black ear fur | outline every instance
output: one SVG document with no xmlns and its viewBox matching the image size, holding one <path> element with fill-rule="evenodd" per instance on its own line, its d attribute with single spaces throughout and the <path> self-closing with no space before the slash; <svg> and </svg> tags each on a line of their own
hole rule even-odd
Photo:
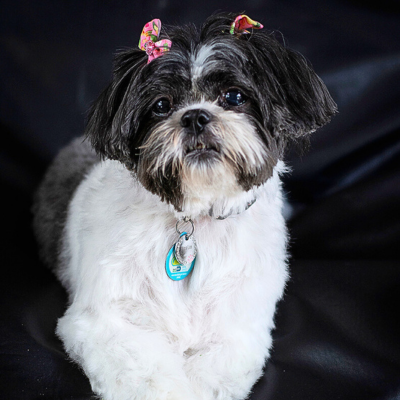
<svg viewBox="0 0 400 400">
<path fill-rule="evenodd" d="M 297 139 L 306 137 L 312 132 L 329 122 L 332 115 L 337 112 L 337 107 L 330 95 L 325 85 L 302 55 L 284 46 L 273 35 L 264 29 L 249 29 L 250 33 L 235 35 L 235 39 L 243 43 L 242 51 L 247 52 L 248 68 L 256 81 L 258 100 L 264 119 L 264 124 L 268 129 L 281 143 L 291 139 Z M 220 13 L 210 17 L 203 25 L 201 37 L 204 41 L 208 37 L 225 36 L 227 41 L 233 36 L 229 33 L 231 24 L 240 13 Z"/>
<path fill-rule="evenodd" d="M 265 76 L 258 78 L 260 90 L 263 90 L 264 101 L 262 103 L 266 108 L 264 112 L 268 120 L 267 124 L 270 131 L 276 137 L 282 136 L 286 139 L 297 139 L 305 136 L 326 124 L 337 111 L 337 107 L 325 85 L 302 55 L 281 45 L 272 35 L 258 30 L 250 35 L 241 35 L 240 40 L 247 40 L 256 50 L 254 61 L 260 63 L 256 69 L 265 71 Z"/>
<path fill-rule="evenodd" d="M 128 100 L 129 93 L 133 90 L 135 83 L 134 75 L 136 70 L 143 67 L 146 63 L 147 58 L 145 53 L 139 49 L 133 49 L 116 54 L 114 65 L 113 80 L 109 85 L 100 95 L 89 110 L 85 135 L 90 141 L 93 147 L 102 158 L 116 159 L 124 163 L 129 166 L 131 162 L 128 140 L 131 128 L 131 117 L 125 104 Z"/>
<path fill-rule="evenodd" d="M 229 33 L 230 26 L 238 14 L 222 13 L 210 17 L 203 26 L 199 38 L 201 42 L 220 36 L 225 36 L 225 39 L 238 41 L 242 44 L 241 48 L 247 55 L 247 67 L 256 81 L 256 99 L 264 120 L 264 124 L 279 143 L 279 148 L 283 148 L 286 140 L 307 137 L 309 133 L 326 124 L 337 111 L 336 106 L 324 84 L 303 56 L 281 45 L 273 35 L 263 30 L 251 30 L 250 34 L 233 35 Z M 133 168 L 129 142 L 137 122 L 132 120 L 132 107 L 127 107 L 135 96 L 135 87 L 140 77 L 140 72 L 147 62 L 146 53 L 137 48 L 119 53 L 116 57 L 112 82 L 101 94 L 89 111 L 87 125 L 85 134 L 98 154 L 103 158 L 116 159 L 126 164 L 129 168 Z"/>
</svg>

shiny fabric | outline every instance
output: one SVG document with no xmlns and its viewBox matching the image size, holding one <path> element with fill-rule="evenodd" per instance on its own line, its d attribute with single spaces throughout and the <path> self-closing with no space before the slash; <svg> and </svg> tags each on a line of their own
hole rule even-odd
<svg viewBox="0 0 400 400">
<path fill-rule="evenodd" d="M 400 17 L 395 2 L 388 0 L 373 3 L 341 0 L 285 0 L 230 2 L 192 4 L 168 0 L 152 3 L 83 1 L 79 2 L 29 2 L 25 0 L 3 0 L 0 16 L 0 114 L 1 142 L 0 159 L 2 236 L 0 294 L 0 399 L 91 399 L 89 382 L 76 366 L 67 360 L 61 344 L 54 333 L 57 319 L 64 313 L 67 299 L 61 286 L 39 261 L 31 227 L 30 207 L 33 192 L 50 161 L 59 149 L 83 131 L 85 111 L 110 79 L 112 54 L 117 48 L 137 46 L 134 32 L 141 32 L 143 22 L 156 15 L 165 23 L 191 21 L 198 24 L 217 9 L 239 11 L 243 9 L 263 24 L 265 29 L 283 33 L 286 44 L 305 55 L 328 86 L 339 108 L 339 113 L 330 124 L 312 136 L 309 151 L 303 153 L 294 146 L 286 158 L 294 171 L 285 178 L 285 188 L 292 207 L 289 227 L 291 234 L 291 279 L 277 312 L 274 347 L 264 375 L 256 385 L 250 400 L 400 400 L 400 261 Z"/>
</svg>

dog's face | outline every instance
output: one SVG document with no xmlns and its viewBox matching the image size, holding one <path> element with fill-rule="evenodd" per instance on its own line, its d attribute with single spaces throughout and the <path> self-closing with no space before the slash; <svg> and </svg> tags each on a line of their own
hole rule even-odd
<svg viewBox="0 0 400 400">
<path fill-rule="evenodd" d="M 160 37 L 171 40 L 172 46 L 170 51 L 147 64 L 147 54 L 138 48 L 117 55 L 113 81 L 94 105 L 90 113 L 86 132 L 98 153 L 104 157 L 119 160 L 135 172 L 143 186 L 180 211 L 191 198 L 206 197 L 209 206 L 216 198 L 233 196 L 259 186 L 268 180 L 289 139 L 303 137 L 328 122 L 336 107 L 326 88 L 301 55 L 283 47 L 269 34 L 262 31 L 253 31 L 248 34 L 231 34 L 229 30 L 236 14 L 219 14 L 209 18 L 199 32 L 192 26 L 170 28 L 162 32 Z"/>
</svg>

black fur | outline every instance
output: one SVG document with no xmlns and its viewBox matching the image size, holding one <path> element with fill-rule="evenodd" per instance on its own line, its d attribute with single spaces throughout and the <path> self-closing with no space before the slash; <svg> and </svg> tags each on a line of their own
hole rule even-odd
<svg viewBox="0 0 400 400">
<path fill-rule="evenodd" d="M 303 137 L 327 123 L 336 111 L 336 105 L 330 96 L 324 84 L 301 55 L 283 46 L 270 34 L 264 30 L 254 30 L 249 34 L 229 34 L 230 26 L 238 14 L 223 13 L 211 16 L 199 31 L 193 26 L 162 28 L 160 39 L 167 38 L 173 42 L 171 50 L 147 65 L 147 54 L 138 48 L 126 51 L 116 56 L 113 81 L 94 104 L 89 114 L 86 135 L 98 153 L 104 158 L 117 159 L 137 173 L 140 180 L 145 187 L 179 209 L 182 201 L 179 172 L 173 170 L 172 165 L 168 165 L 164 174 L 160 171 L 150 177 L 147 172 L 149 161 L 144 159 L 139 148 L 162 119 L 152 112 L 153 103 L 160 97 L 171 98 L 174 112 L 184 104 L 199 100 L 200 93 L 206 100 L 213 101 L 219 99 L 223 90 L 232 87 L 239 87 L 249 99 L 245 107 L 238 107 L 233 111 L 246 113 L 268 150 L 264 166 L 256 173 L 247 172 L 244 160 L 236 166 L 238 183 L 246 190 L 263 183 L 270 177 L 274 166 L 283 153 L 287 141 Z M 194 89 L 191 78 L 191 57 L 201 46 L 212 43 L 215 50 L 215 66 L 202 77 Z M 221 107 L 227 107 L 221 102 Z"/>
<path fill-rule="evenodd" d="M 52 269 L 59 265 L 61 251 L 63 232 L 67 218 L 67 210 L 75 191 L 85 176 L 95 164 L 100 161 L 98 157 L 88 143 L 83 143 L 83 138 L 81 137 L 76 139 L 67 147 L 63 149 L 48 170 L 43 181 L 35 195 L 34 204 L 32 209 L 34 216 L 34 228 L 37 239 L 40 245 L 42 260 Z"/>
</svg>

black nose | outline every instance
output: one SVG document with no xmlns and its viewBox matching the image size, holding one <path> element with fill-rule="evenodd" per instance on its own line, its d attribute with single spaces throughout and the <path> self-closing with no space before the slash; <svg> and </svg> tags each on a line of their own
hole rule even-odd
<svg viewBox="0 0 400 400">
<path fill-rule="evenodd" d="M 202 109 L 194 109 L 186 112 L 182 117 L 180 123 L 182 127 L 187 128 L 192 128 L 195 133 L 201 133 L 204 129 L 205 125 L 206 125 L 210 122 L 212 117 L 210 113 Z"/>
</svg>

